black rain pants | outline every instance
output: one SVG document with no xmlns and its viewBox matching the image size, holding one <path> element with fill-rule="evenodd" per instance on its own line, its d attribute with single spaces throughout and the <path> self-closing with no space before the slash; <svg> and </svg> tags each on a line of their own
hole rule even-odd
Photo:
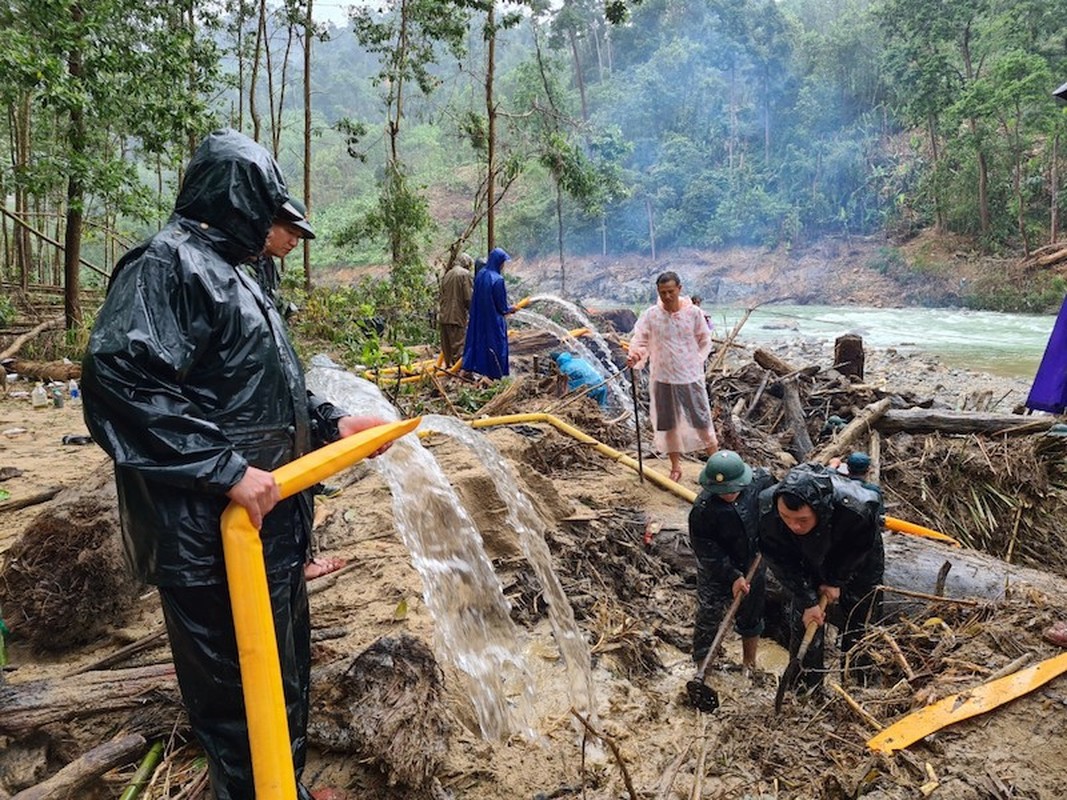
<svg viewBox="0 0 1067 800">
<path fill-rule="evenodd" d="M 195 734 L 205 750 L 212 787 L 217 800 L 255 800 L 247 723 L 228 586 L 222 584 L 190 587 L 159 587 L 160 595 L 180 689 Z M 300 800 L 311 800 L 308 791 L 299 783 L 305 762 L 310 679 L 310 621 L 306 583 L 301 565 L 289 571 L 267 576 L 278 646 L 292 753 Z"/>
</svg>

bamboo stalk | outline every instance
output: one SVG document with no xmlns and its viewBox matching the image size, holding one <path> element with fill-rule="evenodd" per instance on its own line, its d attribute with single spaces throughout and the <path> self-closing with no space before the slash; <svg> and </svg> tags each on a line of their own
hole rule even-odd
<svg viewBox="0 0 1067 800">
<path fill-rule="evenodd" d="M 846 690 L 834 681 L 828 681 L 830 688 L 839 694 L 854 713 L 858 716 L 865 722 L 876 730 L 882 730 L 885 726 L 863 708 L 855 699 L 850 696 Z"/>
<path fill-rule="evenodd" d="M 160 739 L 154 743 L 142 760 L 135 774 L 120 797 L 120 800 L 135 800 L 147 786 L 162 757 L 163 751 L 163 743 Z"/>
<path fill-rule="evenodd" d="M 570 709 L 571 714 L 578 720 L 589 733 L 603 741 L 607 744 L 620 768 L 626 788 L 631 800 L 638 800 L 632 781 L 621 754 L 615 742 L 602 733 L 597 731 L 585 717 L 574 708 Z"/>
</svg>

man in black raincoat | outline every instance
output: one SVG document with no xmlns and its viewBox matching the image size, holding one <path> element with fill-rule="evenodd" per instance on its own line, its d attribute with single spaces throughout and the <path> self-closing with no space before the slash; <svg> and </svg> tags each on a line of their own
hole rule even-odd
<svg viewBox="0 0 1067 800">
<path fill-rule="evenodd" d="M 698 481 L 704 488 L 691 509 L 688 522 L 691 546 L 697 558 L 697 610 L 694 628 L 692 658 L 698 664 L 703 661 L 728 608 L 734 598 L 743 595 L 736 614 L 735 627 L 742 640 L 742 663 L 746 670 L 755 671 L 759 637 L 763 633 L 766 584 L 765 570 L 762 564 L 749 583 L 746 573 L 758 553 L 759 495 L 775 481 L 765 469 L 752 470 L 735 451 L 721 450 L 709 457 Z"/>
<path fill-rule="evenodd" d="M 98 315 L 83 364 L 84 413 L 93 438 L 114 458 L 124 544 L 132 566 L 139 578 L 158 586 L 179 683 L 192 726 L 207 755 L 212 786 L 218 800 L 252 800 L 254 793 L 244 703 L 221 543 L 220 514 L 231 500 L 245 507 L 261 534 L 278 645 L 295 770 L 298 780 L 304 765 L 310 672 L 310 624 L 303 568 L 310 533 L 312 504 L 307 492 L 279 502 L 279 490 L 269 471 L 324 443 L 382 422 L 372 417 L 351 417 L 307 392 L 302 371 L 276 308 L 245 267 L 263 250 L 268 230 L 277 215 L 301 216 L 288 206 L 288 191 L 277 165 L 266 150 L 236 131 L 218 131 L 205 138 L 190 163 L 172 217 L 160 232 L 125 255 L 114 269 L 106 299 Z M 300 785 L 301 800 L 311 795 Z"/>
<path fill-rule="evenodd" d="M 256 278 L 261 287 L 286 319 L 297 309 L 292 303 L 284 303 L 279 294 L 281 283 L 281 273 L 279 265 L 274 259 L 284 259 L 304 239 L 315 239 L 315 232 L 306 218 L 307 214 L 306 208 L 297 198 L 290 198 L 287 203 L 272 222 L 263 251 L 254 263 Z"/>
<path fill-rule="evenodd" d="M 821 685 L 823 668 L 824 624 L 829 618 L 841 631 L 840 651 L 845 657 L 863 634 L 868 620 L 876 620 L 880 615 L 881 593 L 876 587 L 883 582 L 884 550 L 881 534 L 880 499 L 874 492 L 828 468 L 815 464 L 801 464 L 791 469 L 780 483 L 765 490 L 760 497 L 760 547 L 776 578 L 791 593 L 791 656 L 796 654 L 806 626 L 814 620 L 819 626 L 804 661 L 804 676 L 809 686 Z M 828 611 L 821 610 L 819 602 L 825 595 Z"/>
</svg>

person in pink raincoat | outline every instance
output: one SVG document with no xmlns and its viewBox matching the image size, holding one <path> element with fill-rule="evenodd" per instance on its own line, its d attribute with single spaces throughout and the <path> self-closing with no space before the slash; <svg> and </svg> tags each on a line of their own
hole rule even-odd
<svg viewBox="0 0 1067 800">
<path fill-rule="evenodd" d="M 718 448 L 705 381 L 704 363 L 712 348 L 712 336 L 701 309 L 681 294 L 682 287 L 678 274 L 668 270 L 655 279 L 659 301 L 641 314 L 635 326 L 628 353 L 627 366 L 641 368 L 648 360 L 650 372 L 650 414 L 654 431 L 653 443 L 656 451 L 668 453 L 671 465 L 670 478 L 676 481 L 681 477 L 681 453 L 700 450 L 710 457 Z"/>
</svg>

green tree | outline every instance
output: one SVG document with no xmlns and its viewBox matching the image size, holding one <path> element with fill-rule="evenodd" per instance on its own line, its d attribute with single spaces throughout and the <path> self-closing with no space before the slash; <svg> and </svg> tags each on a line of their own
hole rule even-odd
<svg viewBox="0 0 1067 800">
<path fill-rule="evenodd" d="M 5 59 L 0 64 L 0 79 L 9 108 L 23 106 L 27 129 L 35 115 L 53 120 L 45 140 L 24 139 L 25 160 L 16 171 L 16 181 L 25 181 L 29 191 L 55 205 L 63 215 L 65 310 L 68 327 L 81 319 L 79 297 L 82 232 L 87 214 L 95 203 L 144 218 L 156 215 L 131 155 L 139 158 L 160 157 L 171 163 L 181 159 L 189 146 L 211 123 L 206 98 L 218 88 L 218 56 L 209 36 L 198 36 L 198 27 L 216 24 L 210 15 L 195 16 L 191 0 L 183 4 L 159 4 L 143 0 L 15 0 L 7 5 L 9 26 L 4 26 Z M 31 176 L 38 158 L 48 158 L 52 172 L 63 176 L 64 192 L 56 196 L 54 182 L 36 183 Z M 182 89 L 180 103 L 175 98 L 175 86 Z"/>
<path fill-rule="evenodd" d="M 1024 255 L 1029 255 L 1031 248 L 1027 219 L 1029 196 L 1025 189 L 1027 155 L 1033 146 L 1031 133 L 1047 130 L 1047 123 L 1042 123 L 1054 110 L 1048 100 L 1048 87 L 1053 81 L 1048 65 L 1042 57 L 1012 49 L 997 58 L 987 77 L 976 80 L 970 91 L 979 98 L 983 115 L 995 118 L 1005 139 L 1011 165 L 1011 181 L 1015 220 Z"/>
<path fill-rule="evenodd" d="M 471 9 L 481 6 L 478 0 L 392 0 L 379 11 L 366 7 L 354 8 L 352 14 L 354 32 L 361 45 L 379 58 L 380 70 L 373 81 L 381 90 L 386 113 L 385 128 L 388 145 L 385 170 L 380 182 L 381 194 L 377 209 L 349 228 L 345 238 L 354 239 L 384 233 L 388 238 L 394 275 L 410 269 L 421 270 L 420 252 L 430 221 L 426 201 L 413 187 L 400 156 L 400 134 L 407 111 L 408 89 L 411 83 L 423 97 L 430 95 L 440 82 L 433 70 L 442 48 L 458 60 L 463 54 Z"/>
</svg>

